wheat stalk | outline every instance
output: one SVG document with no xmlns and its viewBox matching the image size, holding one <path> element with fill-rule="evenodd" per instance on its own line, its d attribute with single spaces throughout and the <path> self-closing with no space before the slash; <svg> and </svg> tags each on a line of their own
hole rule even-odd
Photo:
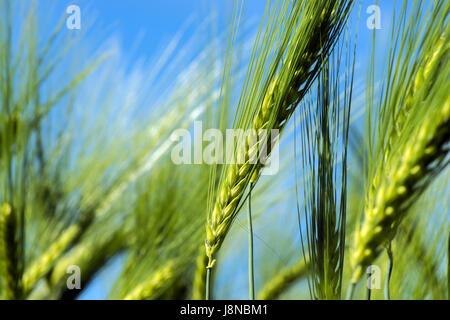
<svg viewBox="0 0 450 320">
<path fill-rule="evenodd" d="M 304 96 L 310 84 L 316 76 L 321 63 L 321 58 L 327 55 L 342 28 L 352 1 L 326 1 L 306 2 L 298 1 L 293 4 L 292 25 L 300 23 L 294 31 L 281 71 L 274 77 L 267 87 L 261 103 L 251 123 L 251 129 L 258 133 L 262 130 L 276 129 L 281 132 L 295 109 L 296 105 Z M 208 216 L 206 232 L 206 252 L 208 259 L 207 268 L 212 268 L 215 263 L 215 256 L 221 245 L 232 223 L 246 187 L 251 182 L 255 182 L 259 176 L 259 170 L 264 162 L 259 150 L 262 146 L 266 146 L 268 150 L 267 155 L 270 154 L 270 143 L 266 142 L 266 136 L 259 140 L 250 133 L 245 140 L 239 154 L 245 160 L 243 164 L 233 164 L 227 166 L 223 180 L 217 192 L 217 197 L 212 210 Z M 277 136 L 272 136 L 271 140 L 276 142 Z M 262 160 L 254 163 L 254 158 Z"/>
<path fill-rule="evenodd" d="M 276 299 L 285 291 L 298 280 L 307 275 L 309 262 L 305 262 L 304 258 L 300 260 L 290 267 L 280 270 L 276 276 L 264 285 L 264 286 L 258 295 L 258 300 L 272 300 Z"/>
<path fill-rule="evenodd" d="M 206 270 L 205 266 L 208 262 L 208 257 L 205 253 L 204 247 L 202 244 L 200 252 L 197 257 L 196 266 L 192 291 L 192 300 L 205 300 L 206 284 Z"/>
</svg>

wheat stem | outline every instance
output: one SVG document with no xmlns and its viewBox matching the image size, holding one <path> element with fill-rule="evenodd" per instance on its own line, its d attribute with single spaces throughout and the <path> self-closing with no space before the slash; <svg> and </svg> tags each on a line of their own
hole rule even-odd
<svg viewBox="0 0 450 320">
<path fill-rule="evenodd" d="M 367 298 L 365 299 L 370 300 L 371 300 L 371 291 L 372 291 L 370 286 L 368 284 L 367 289 Z M 371 276 L 372 275 L 368 274 L 367 278 L 368 280 Z"/>
<path fill-rule="evenodd" d="M 210 284 L 211 268 L 206 268 L 206 276 L 205 297 L 206 300 L 210 300 Z"/>
<path fill-rule="evenodd" d="M 348 287 L 346 300 L 352 300 L 353 298 L 354 293 L 356 285 L 356 283 L 350 283 L 349 287 Z"/>
<path fill-rule="evenodd" d="M 255 299 L 254 280 L 254 273 L 253 252 L 253 228 L 252 224 L 251 207 L 251 192 L 250 190 L 249 196 L 248 203 L 249 201 L 248 220 L 248 241 L 249 245 L 248 262 L 249 284 L 249 297 L 250 301 Z M 252 189 L 253 185 L 253 183 L 251 183 L 250 189 Z"/>
<path fill-rule="evenodd" d="M 386 250 L 388 257 L 388 264 L 387 273 L 385 281 L 385 300 L 390 300 L 390 281 L 392 273 L 393 267 L 393 256 L 392 252 L 391 243 L 389 243 L 386 249 Z"/>
<path fill-rule="evenodd" d="M 195 274 L 194 279 L 192 295 L 192 300 L 204 300 L 206 291 L 206 274 L 207 270 L 205 267 L 208 262 L 208 258 L 205 253 L 204 245 L 202 245 L 199 253 L 197 257 Z"/>
</svg>

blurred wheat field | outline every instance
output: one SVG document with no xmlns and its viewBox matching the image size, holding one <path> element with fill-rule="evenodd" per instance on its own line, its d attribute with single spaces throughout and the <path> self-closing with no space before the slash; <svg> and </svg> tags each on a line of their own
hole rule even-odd
<svg viewBox="0 0 450 320">
<path fill-rule="evenodd" d="M 117 299 L 121 300 L 250 299 L 329 300 L 354 299 L 448 300 L 450 292 L 449 152 L 450 148 L 450 28 L 448 22 L 450 2 L 442 0 L 382 2 L 343 0 L 275 0 L 258 7 L 250 1 L 221 4 L 203 16 L 183 17 L 183 22 L 165 43 L 145 43 L 154 50 L 136 60 L 139 38 L 136 34 L 136 48 L 125 48 L 115 35 L 107 37 L 81 7 L 82 29 L 69 31 L 67 19 L 74 14 L 42 2 L 0 0 L 0 299 Z M 223 151 L 232 146 L 231 161 L 218 161 L 222 154 L 215 148 L 213 161 L 204 160 L 220 137 Z"/>
</svg>

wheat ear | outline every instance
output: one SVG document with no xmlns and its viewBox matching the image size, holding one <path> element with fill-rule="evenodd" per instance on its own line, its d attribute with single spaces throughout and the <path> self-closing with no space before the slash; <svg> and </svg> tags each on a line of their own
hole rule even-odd
<svg viewBox="0 0 450 320">
<path fill-rule="evenodd" d="M 370 201 L 365 210 L 365 219 L 361 229 L 357 234 L 355 242 L 356 246 L 353 257 L 354 261 L 353 283 L 358 282 L 365 270 L 380 253 L 383 246 L 393 238 L 403 214 L 409 207 L 414 196 L 418 194 L 429 182 L 428 180 L 433 177 L 435 170 L 434 164 L 442 162 L 450 150 L 445 146 L 450 140 L 450 98 L 448 97 L 437 113 L 429 113 L 419 128 L 415 131 L 397 157 L 393 158 L 391 167 L 392 177 L 386 175 L 377 188 L 374 201 Z"/>
<path fill-rule="evenodd" d="M 4 203 L 0 209 L 0 256 L 2 287 L 3 294 L 6 299 L 17 299 L 21 297 L 21 291 L 20 276 L 18 273 L 18 261 L 16 235 L 16 222 L 12 207 L 8 203 Z"/>
<path fill-rule="evenodd" d="M 298 28 L 293 36 L 286 58 L 280 73 L 274 77 L 268 86 L 260 107 L 253 119 L 251 127 L 252 131 L 257 133 L 271 129 L 282 131 L 298 103 L 304 96 L 311 83 L 316 76 L 322 60 L 328 53 L 341 30 L 352 1 L 322 1 L 299 3 L 294 4 L 297 10 L 303 11 Z M 227 166 L 226 173 L 218 191 L 215 203 L 211 213 L 208 217 L 205 243 L 208 260 L 207 268 L 212 268 L 215 263 L 215 256 L 221 245 L 237 213 L 237 209 L 246 188 L 250 182 L 255 182 L 259 176 L 259 169 L 264 161 L 258 151 L 262 146 L 266 146 L 269 155 L 271 143 L 265 141 L 268 135 L 261 140 L 251 134 L 246 137 L 240 154 L 244 160 L 244 164 L 234 164 Z M 275 141 L 277 137 L 272 136 L 270 140 Z M 255 157 L 261 161 L 254 163 Z"/>
<path fill-rule="evenodd" d="M 405 87 L 397 82 L 393 85 L 405 91 L 394 91 L 385 102 L 386 106 L 381 112 L 382 126 L 383 130 L 393 129 L 387 133 L 385 148 L 379 148 L 382 155 L 372 179 L 364 211 L 364 222 L 356 234 L 354 250 L 352 258 L 353 266 L 352 282 L 356 283 L 361 277 L 365 269 L 376 259 L 383 247 L 392 240 L 403 217 L 418 196 L 430 183 L 436 174 L 440 172 L 448 163 L 446 159 L 450 137 L 450 103 L 448 79 L 450 45 L 448 41 L 450 34 L 449 26 L 441 27 L 441 22 L 447 18 L 449 5 L 437 1 L 432 21 L 427 26 L 423 45 L 418 52 L 408 52 L 409 56 L 414 54 L 414 69 L 401 71 L 411 74 L 410 85 Z M 408 66 L 410 59 L 401 56 L 396 64 Z M 398 99 L 402 94 L 405 99 Z M 383 147 L 383 141 L 379 144 Z"/>
<path fill-rule="evenodd" d="M 23 278 L 24 295 L 26 295 L 31 292 L 31 291 L 39 280 L 50 271 L 53 266 L 54 262 L 58 259 L 67 248 L 80 233 L 80 227 L 78 224 L 74 224 L 64 231 L 61 237 L 55 242 L 31 265 L 29 269 L 25 271 Z"/>
<path fill-rule="evenodd" d="M 116 230 L 108 234 L 106 234 L 101 237 L 96 237 L 87 241 L 83 241 L 57 260 L 54 264 L 51 273 L 47 278 L 49 283 L 52 288 L 66 288 L 65 283 L 68 276 L 67 269 L 74 264 L 82 269 L 83 273 L 82 285 L 87 284 L 94 275 L 97 270 L 103 265 L 116 253 L 125 247 L 127 241 L 124 241 L 126 233 L 122 230 Z"/>
<path fill-rule="evenodd" d="M 308 271 L 308 265 L 310 264 L 303 259 L 300 259 L 297 263 L 290 267 L 286 268 L 282 270 L 272 279 L 264 285 L 263 289 L 259 292 L 258 296 L 258 300 L 272 300 L 276 299 L 285 291 L 298 280 L 307 275 Z"/>
<path fill-rule="evenodd" d="M 142 283 L 136 287 L 129 293 L 124 297 L 124 300 L 146 300 L 151 298 L 166 284 L 168 280 L 172 278 L 175 270 L 174 267 L 176 266 L 172 260 L 155 272 L 146 280 Z"/>
<path fill-rule="evenodd" d="M 388 160 L 392 148 L 396 141 L 402 137 L 402 134 L 408 119 L 411 116 L 414 100 L 421 99 L 423 94 L 427 94 L 435 83 L 439 73 L 439 67 L 442 62 L 441 60 L 448 50 L 448 46 L 444 45 L 445 41 L 444 37 L 439 37 L 432 50 L 425 58 L 425 62 L 419 66 L 416 76 L 408 91 L 407 95 L 404 102 L 398 112 L 398 114 L 395 118 L 395 124 L 392 131 L 391 131 L 383 154 L 384 160 Z M 382 174 L 384 174 L 383 170 L 379 167 L 373 180 L 371 193 L 376 190 L 377 184 L 380 180 Z M 384 166 L 383 162 L 380 167 Z"/>
</svg>

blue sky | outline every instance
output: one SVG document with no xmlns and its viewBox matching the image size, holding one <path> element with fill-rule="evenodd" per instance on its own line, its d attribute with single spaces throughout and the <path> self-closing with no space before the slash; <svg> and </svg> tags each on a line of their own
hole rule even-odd
<svg viewBox="0 0 450 320">
<path fill-rule="evenodd" d="M 159 49 L 170 41 L 178 31 L 190 21 L 192 26 L 197 25 L 214 11 L 218 12 L 217 17 L 230 16 L 233 9 L 233 1 L 227 0 L 210 1 L 206 0 L 86 0 L 39 0 L 39 8 L 49 8 L 51 13 L 45 12 L 45 17 L 56 24 L 69 5 L 77 5 L 81 8 L 82 28 L 89 28 L 86 36 L 102 34 L 106 37 L 114 35 L 119 39 L 124 52 L 131 48 L 137 48 L 134 58 L 139 58 L 143 56 L 153 56 Z M 247 5 L 247 14 L 251 16 L 260 16 L 264 11 L 265 1 L 257 0 L 248 0 Z M 217 23 L 219 29 L 224 29 L 224 23 L 222 18 Z"/>
<path fill-rule="evenodd" d="M 40 13 L 44 13 L 49 26 L 56 24 L 68 6 L 74 4 L 79 6 L 81 10 L 82 28 L 88 28 L 86 36 L 101 35 L 105 37 L 115 35 L 119 40 L 124 52 L 131 48 L 135 49 L 136 58 L 144 56 L 151 56 L 157 53 L 159 48 L 170 41 L 189 19 L 193 25 L 198 24 L 214 11 L 219 13 L 218 29 L 226 30 L 227 24 L 223 19 L 224 15 L 229 17 L 233 9 L 234 1 L 229 0 L 107 0 L 39 0 Z M 361 0 L 360 44 L 363 51 L 368 47 L 371 33 L 366 26 L 366 19 L 370 16 L 366 12 L 367 7 L 377 2 L 376 0 Z M 246 18 L 260 19 L 265 6 L 265 0 L 245 0 Z M 381 9 L 382 31 L 382 37 L 390 22 L 393 0 L 382 0 L 378 2 Z M 356 21 L 358 10 L 354 10 L 354 21 Z"/>
</svg>

